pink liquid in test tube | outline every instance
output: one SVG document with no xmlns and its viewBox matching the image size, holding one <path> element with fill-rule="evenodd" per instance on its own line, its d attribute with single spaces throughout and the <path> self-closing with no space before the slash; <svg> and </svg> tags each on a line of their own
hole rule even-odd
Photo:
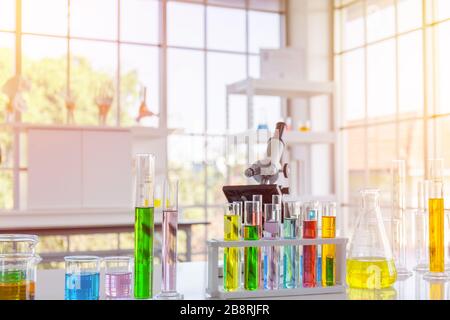
<svg viewBox="0 0 450 320">
<path fill-rule="evenodd" d="M 176 273 L 177 251 L 177 239 L 178 217 L 178 211 L 172 210 L 163 210 L 163 235 L 162 258 L 162 292 L 176 292 Z"/>
</svg>

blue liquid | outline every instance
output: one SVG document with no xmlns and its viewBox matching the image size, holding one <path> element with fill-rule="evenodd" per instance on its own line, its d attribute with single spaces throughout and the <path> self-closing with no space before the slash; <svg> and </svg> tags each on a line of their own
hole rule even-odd
<svg viewBox="0 0 450 320">
<path fill-rule="evenodd" d="M 297 251 L 295 246 L 284 246 L 283 251 L 283 288 L 296 288 L 296 251 Z M 284 218 L 283 227 L 283 237 L 286 239 L 296 239 L 297 219 Z"/>
<path fill-rule="evenodd" d="M 99 300 L 99 293 L 100 277 L 99 273 L 91 273 L 69 274 L 66 273 L 65 278 L 65 300 Z"/>
<path fill-rule="evenodd" d="M 322 257 L 320 256 L 317 257 L 316 271 L 317 281 L 316 286 L 320 286 L 322 282 Z"/>
</svg>

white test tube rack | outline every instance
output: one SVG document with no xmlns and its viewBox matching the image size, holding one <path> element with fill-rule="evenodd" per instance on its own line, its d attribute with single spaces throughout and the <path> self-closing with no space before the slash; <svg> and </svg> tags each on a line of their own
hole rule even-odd
<svg viewBox="0 0 450 320">
<path fill-rule="evenodd" d="M 310 295 L 333 294 L 345 293 L 346 288 L 345 284 L 346 272 L 346 250 L 347 238 L 317 238 L 315 239 L 287 239 L 247 241 L 243 240 L 235 241 L 211 240 L 207 241 L 207 264 L 207 284 L 206 293 L 209 298 L 220 299 L 268 298 L 271 297 L 281 297 Z M 219 259 L 223 259 L 219 255 L 219 249 L 229 247 L 238 248 L 249 247 L 294 246 L 317 245 L 322 245 L 325 244 L 336 244 L 336 282 L 335 286 L 323 287 L 319 284 L 315 287 L 307 288 L 300 286 L 296 288 L 289 289 L 281 288 L 274 290 L 259 289 L 254 291 L 245 290 L 241 288 L 235 291 L 228 292 L 223 289 L 223 278 L 219 278 Z"/>
</svg>

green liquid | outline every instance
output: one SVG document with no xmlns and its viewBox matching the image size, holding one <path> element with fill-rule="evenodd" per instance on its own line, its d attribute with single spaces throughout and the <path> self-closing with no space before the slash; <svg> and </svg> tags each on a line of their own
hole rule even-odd
<svg viewBox="0 0 450 320">
<path fill-rule="evenodd" d="M 153 279 L 153 245 L 154 223 L 154 207 L 148 207 L 146 208 L 135 208 L 135 244 L 134 249 L 135 267 L 134 290 L 134 294 L 135 298 L 142 298 L 144 299 L 152 297 L 153 289 L 152 285 Z"/>
<path fill-rule="evenodd" d="M 257 290 L 259 285 L 259 247 L 246 247 L 244 257 L 244 288 L 247 290 Z M 259 240 L 259 230 L 258 226 L 244 226 L 244 240 Z"/>
<path fill-rule="evenodd" d="M 326 285 L 329 286 L 334 286 L 335 283 L 334 278 L 334 258 L 332 257 L 326 257 L 326 261 L 325 265 L 326 273 L 325 278 L 326 276 Z"/>
<path fill-rule="evenodd" d="M 11 271 L 6 271 L 0 272 L 0 283 L 13 283 L 20 282 L 26 280 L 26 272 L 22 270 L 13 270 Z"/>
</svg>

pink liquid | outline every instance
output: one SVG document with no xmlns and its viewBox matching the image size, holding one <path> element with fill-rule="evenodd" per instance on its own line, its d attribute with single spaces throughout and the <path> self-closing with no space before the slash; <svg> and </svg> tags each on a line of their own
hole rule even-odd
<svg viewBox="0 0 450 320">
<path fill-rule="evenodd" d="M 122 298 L 126 298 L 130 297 L 132 280 L 132 272 L 119 272 L 117 273 L 105 273 L 105 293 L 107 297 Z"/>
<path fill-rule="evenodd" d="M 161 288 L 162 292 L 176 292 L 176 273 L 177 251 L 177 239 L 178 217 L 178 211 L 163 210 L 163 234 L 162 257 L 162 281 Z"/>
</svg>

